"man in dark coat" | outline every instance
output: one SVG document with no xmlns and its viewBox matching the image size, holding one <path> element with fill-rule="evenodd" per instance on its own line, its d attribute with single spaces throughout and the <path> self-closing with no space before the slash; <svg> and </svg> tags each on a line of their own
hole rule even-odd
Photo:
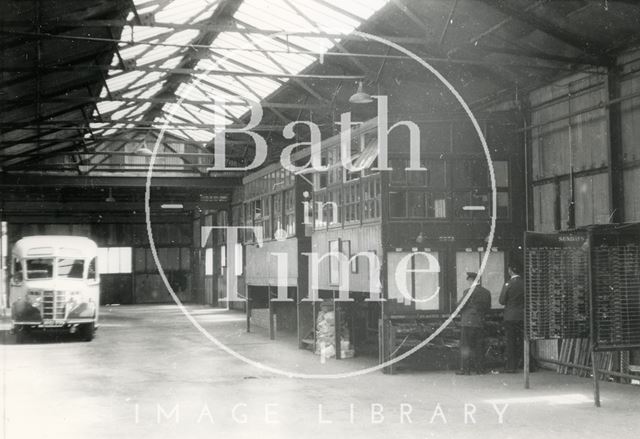
<svg viewBox="0 0 640 439">
<path fill-rule="evenodd" d="M 506 373 L 514 373 L 522 356 L 524 325 L 524 282 L 521 276 L 522 272 L 521 267 L 515 262 L 510 264 L 508 269 L 510 278 L 504 285 L 500 294 L 499 303 L 504 305 L 504 326 L 506 342 L 506 365 L 504 371 Z"/>
<path fill-rule="evenodd" d="M 485 314 L 491 309 L 491 294 L 487 289 L 478 284 L 473 290 L 470 298 L 460 312 L 461 322 L 461 339 L 460 344 L 461 368 L 455 374 L 464 375 L 470 375 L 472 367 L 477 374 L 485 374 L 483 356 L 484 358 L 484 324 Z M 471 287 L 478 273 L 468 272 L 467 277 L 468 288 L 464 290 L 463 298 L 469 294 Z"/>
</svg>

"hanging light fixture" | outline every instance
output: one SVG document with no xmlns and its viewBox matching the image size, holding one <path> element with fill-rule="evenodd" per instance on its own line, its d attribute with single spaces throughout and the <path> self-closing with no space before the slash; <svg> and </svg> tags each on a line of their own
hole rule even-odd
<svg viewBox="0 0 640 439">
<path fill-rule="evenodd" d="M 105 200 L 105 202 L 112 203 L 116 202 L 116 199 L 113 197 L 112 192 L 112 188 L 109 188 L 109 191 L 108 196 Z"/>
<path fill-rule="evenodd" d="M 154 153 L 147 147 L 146 136 L 146 134 L 142 144 L 142 145 L 137 148 L 134 153 L 137 155 L 142 156 L 150 156 Z"/>
<path fill-rule="evenodd" d="M 358 89 L 355 94 L 354 94 L 349 98 L 349 102 L 353 104 L 365 104 L 373 102 L 372 96 L 367 93 L 363 91 L 363 82 L 359 81 Z"/>
<path fill-rule="evenodd" d="M 139 147 L 135 152 L 136 155 L 143 156 L 150 156 L 153 154 L 151 150 L 145 146 L 141 147 Z"/>
</svg>

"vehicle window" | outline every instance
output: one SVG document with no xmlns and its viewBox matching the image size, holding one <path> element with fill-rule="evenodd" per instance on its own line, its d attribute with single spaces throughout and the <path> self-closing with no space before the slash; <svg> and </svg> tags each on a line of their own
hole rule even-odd
<svg viewBox="0 0 640 439">
<path fill-rule="evenodd" d="M 97 278 L 96 263 L 96 258 L 94 257 L 90 262 L 88 269 L 88 279 L 94 280 Z"/>
<path fill-rule="evenodd" d="M 57 264 L 57 276 L 61 278 L 70 278 L 83 279 L 84 259 L 63 258 L 59 258 Z"/>
<path fill-rule="evenodd" d="M 22 282 L 23 280 L 23 271 L 21 261 L 18 259 L 14 259 L 13 270 L 13 281 L 17 283 Z"/>
<path fill-rule="evenodd" d="M 26 262 L 27 275 L 27 279 L 44 279 L 53 277 L 53 258 L 35 258 L 33 259 L 27 259 Z"/>
</svg>

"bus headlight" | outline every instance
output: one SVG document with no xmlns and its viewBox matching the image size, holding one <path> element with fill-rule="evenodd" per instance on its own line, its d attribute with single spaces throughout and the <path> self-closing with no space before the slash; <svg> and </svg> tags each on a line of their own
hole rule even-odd
<svg viewBox="0 0 640 439">
<path fill-rule="evenodd" d="M 86 302 L 80 304 L 68 313 L 68 318 L 91 318 L 95 317 L 96 309 L 95 304 Z"/>
<path fill-rule="evenodd" d="M 68 309 L 72 309 L 76 307 L 80 301 L 79 292 L 70 292 L 67 297 L 67 302 L 66 300 L 67 307 Z"/>
<path fill-rule="evenodd" d="M 39 307 L 42 301 L 42 293 L 39 291 L 32 290 L 34 291 L 28 291 L 24 298 L 25 302 L 29 303 L 30 305 L 35 307 Z"/>
<path fill-rule="evenodd" d="M 25 297 L 14 302 L 11 306 L 11 317 L 14 322 L 38 322 L 42 320 L 40 306 L 40 297 L 37 302 L 29 302 L 29 296 L 25 296 Z"/>
</svg>

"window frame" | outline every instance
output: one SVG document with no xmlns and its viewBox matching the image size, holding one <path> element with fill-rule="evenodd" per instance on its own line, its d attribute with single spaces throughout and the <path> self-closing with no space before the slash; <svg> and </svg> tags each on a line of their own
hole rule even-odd
<svg viewBox="0 0 640 439">
<path fill-rule="evenodd" d="M 271 195 L 271 213 L 272 217 L 271 224 L 271 233 L 270 237 L 275 238 L 277 230 L 285 230 L 284 221 L 284 208 L 283 204 L 284 198 L 284 191 L 279 191 Z"/>
<path fill-rule="evenodd" d="M 20 258 L 14 256 L 13 261 L 11 265 L 11 281 L 17 284 L 22 283 L 25 279 L 25 272 L 23 262 Z M 20 276 L 19 280 L 15 280 L 17 275 Z M 17 266 L 20 269 L 16 269 Z"/>
<path fill-rule="evenodd" d="M 283 227 L 285 231 L 289 237 L 295 236 L 296 232 L 296 200 L 295 188 L 291 188 L 283 190 L 283 202 L 284 220 Z"/>
</svg>

